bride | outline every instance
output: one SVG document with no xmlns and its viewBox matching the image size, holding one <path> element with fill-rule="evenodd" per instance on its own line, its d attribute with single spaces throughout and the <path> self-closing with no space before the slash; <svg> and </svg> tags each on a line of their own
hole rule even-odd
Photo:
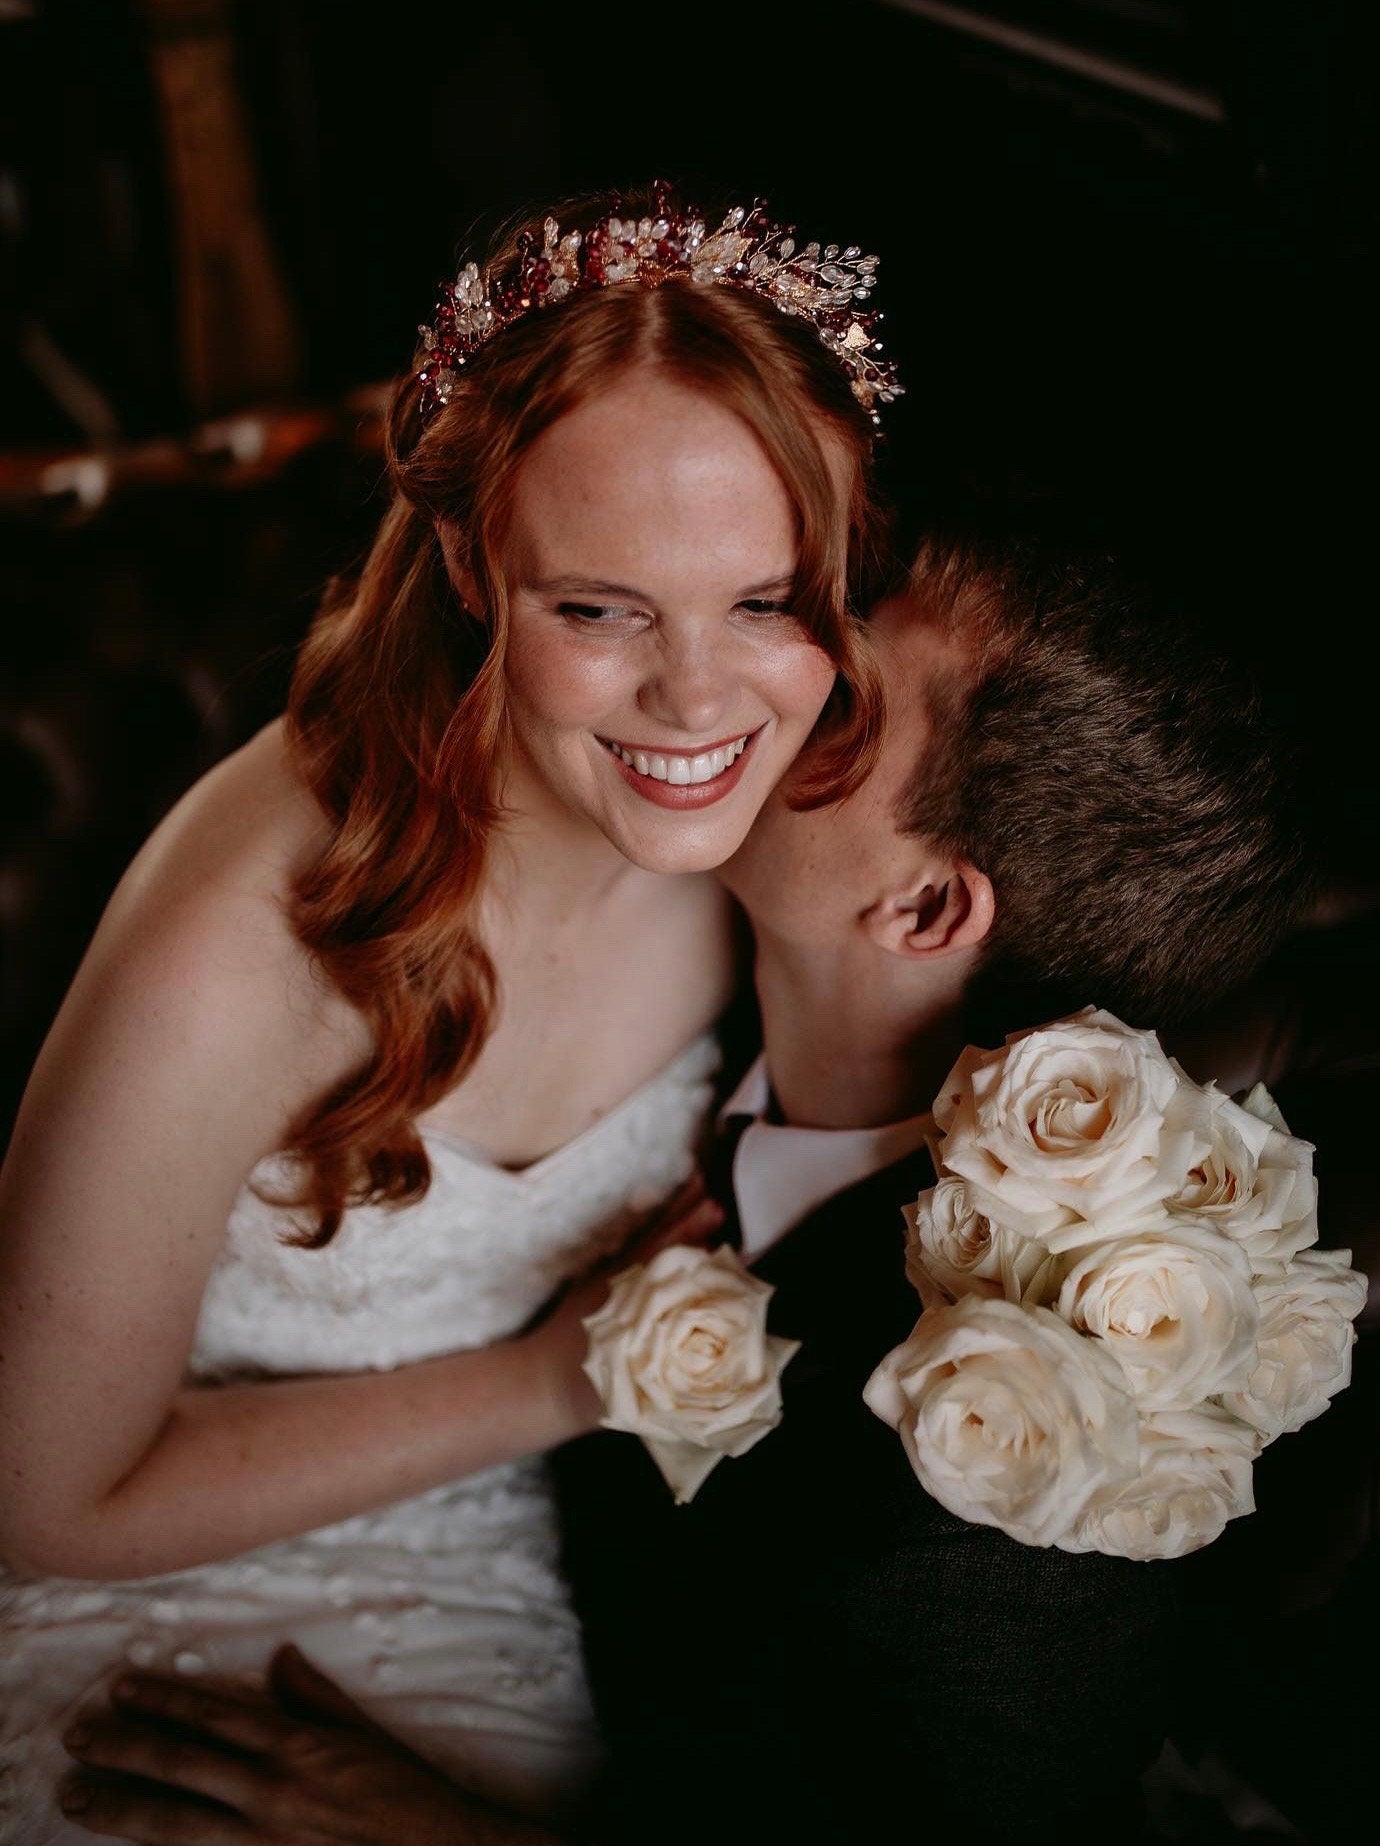
<svg viewBox="0 0 1380 1846">
<path fill-rule="evenodd" d="M 125 1661 L 217 1676 L 259 1670 L 271 1645 L 291 1636 L 399 1735 L 465 1784 L 530 1814 L 555 1814 L 577 1796 L 594 1748 L 540 1453 L 596 1423 L 579 1322 L 603 1297 L 596 1272 L 684 1181 L 709 1102 L 717 1020 L 735 979 L 729 902 L 713 879 L 808 736 L 821 736 L 816 797 L 836 799 L 865 775 L 876 739 L 880 691 L 850 599 L 879 538 L 869 479 L 873 400 L 895 391 L 863 311 L 873 259 L 790 247 L 754 207 L 706 228 L 660 187 L 649 201 L 589 200 L 560 221 L 537 218 L 461 273 L 390 413 L 392 504 L 356 587 L 330 595 L 302 653 L 287 715 L 201 781 L 156 831 L 118 888 L 35 1069 L 3 1175 L 0 1253 L 0 1841 L 82 1840 L 53 1806 L 62 1723 Z M 651 1235 L 703 1238 L 714 1218 L 692 1191 L 673 1202 Z"/>
</svg>

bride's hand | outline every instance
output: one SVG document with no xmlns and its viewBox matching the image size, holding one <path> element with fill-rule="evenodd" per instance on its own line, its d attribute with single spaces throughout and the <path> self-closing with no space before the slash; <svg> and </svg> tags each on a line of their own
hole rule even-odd
<svg viewBox="0 0 1380 1846">
<path fill-rule="evenodd" d="M 589 1341 L 582 1322 L 605 1304 L 611 1279 L 633 1264 L 649 1262 L 660 1250 L 678 1244 L 707 1245 L 724 1223 L 723 1208 L 708 1195 L 702 1174 L 697 1169 L 612 1258 L 567 1288 L 550 1313 L 524 1338 L 534 1362 L 540 1367 L 560 1419 L 570 1438 L 597 1428 L 603 1407 L 582 1368 Z"/>
<path fill-rule="evenodd" d="M 90 1832 L 155 1846 L 176 1841 L 188 1846 L 391 1846 L 404 1839 L 412 1846 L 560 1846 L 556 1835 L 471 1797 L 396 1740 L 291 1646 L 275 1654 L 266 1693 L 221 1690 L 147 1675 L 130 1676 L 123 1696 L 110 1709 L 88 1712 L 68 1735 L 67 1746 L 83 1768 L 60 1796 L 64 1813 Z"/>
</svg>

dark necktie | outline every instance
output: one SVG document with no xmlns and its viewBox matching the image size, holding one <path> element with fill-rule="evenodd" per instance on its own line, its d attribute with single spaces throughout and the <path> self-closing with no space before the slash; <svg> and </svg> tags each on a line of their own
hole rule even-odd
<svg viewBox="0 0 1380 1846">
<path fill-rule="evenodd" d="M 742 1232 L 733 1180 L 734 1157 L 743 1134 L 756 1118 L 748 1113 L 733 1113 L 724 1120 L 705 1162 L 705 1175 L 708 1192 L 724 1209 L 724 1221 L 719 1241 L 735 1249 L 741 1249 Z"/>
</svg>

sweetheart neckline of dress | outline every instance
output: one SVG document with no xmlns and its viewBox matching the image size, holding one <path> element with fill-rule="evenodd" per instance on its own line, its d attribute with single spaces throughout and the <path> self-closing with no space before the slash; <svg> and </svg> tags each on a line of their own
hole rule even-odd
<svg viewBox="0 0 1380 1846">
<path fill-rule="evenodd" d="M 611 1124 L 619 1121 L 648 1095 L 680 1077 L 683 1066 L 691 1068 L 695 1076 L 706 1075 L 717 1060 L 717 1038 L 712 1029 L 699 1034 L 659 1070 L 574 1137 L 527 1164 L 518 1168 L 503 1165 L 478 1145 L 445 1130 L 419 1125 L 419 1135 L 429 1149 L 434 1146 L 445 1154 L 520 1187 L 531 1184 L 574 1150 L 584 1148 Z M 704 1072 L 693 1069 L 711 1053 Z"/>
</svg>

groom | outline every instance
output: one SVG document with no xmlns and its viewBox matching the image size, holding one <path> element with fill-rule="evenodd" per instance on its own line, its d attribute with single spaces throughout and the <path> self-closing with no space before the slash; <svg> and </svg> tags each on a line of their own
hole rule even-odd
<svg viewBox="0 0 1380 1846">
<path fill-rule="evenodd" d="M 800 813 L 779 790 L 723 876 L 752 918 L 765 1050 L 722 1113 L 738 1241 L 757 1274 L 775 1286 L 770 1330 L 803 1343 L 784 1373 L 782 1424 L 745 1456 L 719 1466 L 688 1507 L 677 1507 L 639 1443 L 602 1432 L 560 1456 L 568 1560 L 612 1769 L 604 1840 L 853 1842 L 1130 1842 L 1139 1837 L 1138 1779 L 1164 1739 L 1179 1657 L 1176 1566 L 1033 1549 L 960 1521 L 921 1492 L 895 1435 L 863 1406 L 861 1391 L 880 1357 L 909 1333 L 919 1305 L 900 1268 L 900 1208 L 933 1182 L 924 1117 L 960 1048 L 1095 1002 L 1139 1025 L 1172 1026 L 1242 979 L 1294 918 L 1305 877 L 1270 745 L 1245 693 L 1178 623 L 1142 604 L 1104 569 L 1022 547 L 930 543 L 919 558 L 909 594 L 875 613 L 892 719 L 882 758 L 862 791 L 844 804 Z"/>
<path fill-rule="evenodd" d="M 948 1514 L 920 1490 L 895 1436 L 861 1404 L 862 1384 L 919 1311 L 902 1271 L 899 1208 L 932 1181 L 923 1118 L 958 1049 L 1093 1001 L 1142 1025 L 1169 1026 L 1243 978 L 1294 920 L 1307 879 L 1268 739 L 1245 695 L 1181 625 L 1143 604 L 1103 569 L 1020 545 L 928 543 L 907 591 L 873 619 L 890 689 L 891 725 L 879 764 L 860 793 L 835 807 L 799 812 L 781 789 L 724 875 L 753 920 L 765 1051 L 725 1108 L 718 1163 L 731 1234 L 775 1292 L 771 1327 L 803 1343 L 785 1374 L 782 1424 L 748 1454 L 719 1466 L 689 1507 L 677 1507 L 637 1441 L 601 1431 L 560 1457 L 568 1559 L 611 1762 L 597 1842 L 879 1842 L 899 1831 L 935 1842 L 1131 1842 L 1139 1837 L 1137 1778 L 1162 1741 L 1178 1658 L 1176 1567 L 1028 1548 Z M 353 1714 L 296 1656 L 276 1664 L 278 1693 L 298 1713 L 274 1759 L 275 1819 L 224 1833 L 237 1839 L 317 1838 L 298 1811 L 335 1841 L 537 1842 L 551 1837 L 470 1801 Z M 213 1830 L 140 1831 L 131 1819 L 123 1838 L 220 1839 Z"/>
</svg>

